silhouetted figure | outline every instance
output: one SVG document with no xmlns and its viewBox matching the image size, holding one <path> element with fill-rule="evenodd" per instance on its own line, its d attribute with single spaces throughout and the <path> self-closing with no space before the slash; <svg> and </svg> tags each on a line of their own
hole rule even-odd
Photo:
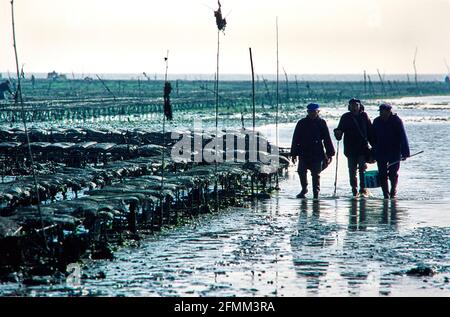
<svg viewBox="0 0 450 317">
<path fill-rule="evenodd" d="M 3 81 L 5 82 L 0 83 L 0 100 L 4 100 L 5 98 L 4 92 L 8 92 L 12 95 L 13 94 L 10 87 L 10 83 L 9 80 Z"/>
<path fill-rule="evenodd" d="M 304 119 L 299 120 L 294 131 L 291 147 L 291 155 L 294 163 L 299 158 L 298 169 L 302 191 L 296 196 L 303 199 L 308 191 L 307 170 L 310 170 L 312 178 L 313 196 L 317 200 L 320 190 L 320 172 L 330 164 L 335 152 L 325 120 L 319 117 L 319 105 L 311 102 L 307 107 L 307 115 Z"/>
<path fill-rule="evenodd" d="M 366 196 L 368 193 L 364 179 L 364 173 L 367 167 L 366 163 L 371 159 L 368 156 L 370 149 L 369 143 L 372 144 L 371 139 L 371 132 L 372 124 L 368 116 L 364 111 L 360 100 L 353 98 L 349 100 L 348 107 L 348 112 L 341 116 L 338 126 L 334 131 L 335 138 L 339 141 L 344 137 L 344 153 L 347 158 L 350 184 L 353 196 L 357 197 L 358 195 L 357 171 L 359 170 L 359 194 Z"/>
<path fill-rule="evenodd" d="M 400 160 L 405 160 L 410 156 L 410 152 L 408 140 L 402 120 L 397 115 L 392 113 L 392 105 L 384 103 L 379 106 L 380 116 L 375 119 L 373 123 L 374 141 L 374 152 L 378 167 L 381 186 L 383 192 L 384 198 L 393 198 L 397 195 L 398 173 L 400 166 Z M 391 190 L 388 189 L 388 177 L 391 183 Z"/>
</svg>

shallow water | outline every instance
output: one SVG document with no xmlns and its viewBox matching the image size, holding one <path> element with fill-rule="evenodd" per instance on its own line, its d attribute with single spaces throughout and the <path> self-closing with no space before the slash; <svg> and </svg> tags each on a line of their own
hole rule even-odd
<svg viewBox="0 0 450 317">
<path fill-rule="evenodd" d="M 317 296 L 450 296 L 450 148 L 450 123 L 427 120 L 420 122 L 412 120 L 420 110 L 429 116 L 432 110 L 424 109 L 417 110 L 407 106 L 412 102 L 433 103 L 433 100 L 395 100 L 399 115 L 404 118 L 412 153 L 422 150 L 426 152 L 401 163 L 398 200 L 383 201 L 380 189 L 372 189 L 372 198 L 351 200 L 345 159 L 340 146 L 338 173 L 337 197 L 333 197 L 336 160 L 322 173 L 321 182 L 322 188 L 320 201 L 294 199 L 299 190 L 299 181 L 293 165 L 280 183 L 281 190 L 270 199 L 256 202 L 247 208 L 231 208 L 212 215 L 207 215 L 179 228 L 170 229 L 141 241 L 139 246 L 118 249 L 115 261 L 91 261 L 80 271 L 89 278 L 72 280 L 58 285 L 26 287 L 11 283 L 0 285 L 0 295 L 53 296 Z M 280 145 L 289 146 L 295 123 L 280 125 Z M 434 269 L 436 275 L 418 277 L 406 275 L 406 271 L 424 264 Z M 338 110 L 325 108 L 323 112 L 329 123 L 330 131 L 337 125 Z M 273 139 L 271 125 L 259 128 Z M 368 112 L 372 119 L 376 111 L 375 105 L 368 105 Z M 450 110 L 440 109 L 440 115 L 448 117 Z M 95 279 L 99 272 L 104 272 L 107 278 Z M 450 101 L 449 97 L 439 100 L 440 104 Z"/>
</svg>

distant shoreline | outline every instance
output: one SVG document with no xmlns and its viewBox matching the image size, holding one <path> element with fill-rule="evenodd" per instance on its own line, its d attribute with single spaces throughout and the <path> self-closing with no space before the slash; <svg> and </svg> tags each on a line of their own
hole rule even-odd
<svg viewBox="0 0 450 317">
<path fill-rule="evenodd" d="M 109 80 L 164 80 L 164 74 L 146 72 L 146 76 L 142 73 L 85 73 L 57 72 L 66 76 L 69 80 L 74 79 L 79 80 L 88 77 L 95 79 L 98 74 L 102 79 Z M 313 82 L 320 81 L 333 81 L 344 82 L 348 81 L 355 82 L 364 82 L 364 76 L 362 72 L 361 74 L 288 74 L 288 81 L 309 81 Z M 168 80 L 186 80 L 190 81 L 201 80 L 214 80 L 214 74 L 168 74 Z M 414 82 L 414 74 L 381 74 L 384 81 Z M 443 82 L 446 74 L 418 74 L 417 80 L 421 82 Z M 221 74 L 220 79 L 226 81 L 247 81 L 251 80 L 251 73 L 247 74 Z M 274 81 L 276 80 L 276 74 L 256 74 L 256 79 Z M 37 72 L 25 73 L 27 80 L 33 75 L 38 79 L 47 79 L 47 73 Z M 16 78 L 15 72 L 6 72 L 0 72 L 0 79 Z M 377 73 L 367 73 L 373 82 L 379 82 L 380 79 Z M 279 82 L 285 81 L 285 74 L 279 73 Z"/>
</svg>

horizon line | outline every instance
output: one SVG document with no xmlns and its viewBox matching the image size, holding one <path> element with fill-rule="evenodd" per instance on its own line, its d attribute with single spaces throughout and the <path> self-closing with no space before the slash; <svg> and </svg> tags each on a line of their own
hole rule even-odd
<svg viewBox="0 0 450 317">
<path fill-rule="evenodd" d="M 47 79 L 49 74 L 55 71 L 57 75 L 62 75 L 69 80 L 82 80 L 88 77 L 96 80 L 95 75 L 101 76 L 106 80 L 164 80 L 165 73 L 153 73 L 141 72 L 137 73 L 111 72 L 101 73 L 103 72 L 56 72 L 56 69 L 49 72 L 25 72 L 25 78 L 29 77 L 33 75 L 38 79 Z M 288 80 L 293 81 L 364 81 L 364 73 L 297 73 L 287 74 Z M 365 73 L 372 82 L 380 82 L 380 75 L 382 80 L 415 81 L 415 73 L 387 73 L 383 74 L 373 73 Z M 168 75 L 168 79 L 173 80 L 188 80 L 192 81 L 201 80 L 215 80 L 215 73 L 173 73 Z M 445 73 L 417 73 L 417 81 L 445 81 L 445 77 L 450 75 Z M 246 81 L 251 80 L 251 74 L 247 73 L 221 73 L 221 80 L 238 81 Z M 264 80 L 268 80 L 272 81 L 276 80 L 277 73 L 261 73 L 256 75 Z M 0 72 L 0 79 L 15 79 L 17 75 L 16 72 Z M 285 75 L 283 74 L 279 81 L 285 81 Z"/>
</svg>

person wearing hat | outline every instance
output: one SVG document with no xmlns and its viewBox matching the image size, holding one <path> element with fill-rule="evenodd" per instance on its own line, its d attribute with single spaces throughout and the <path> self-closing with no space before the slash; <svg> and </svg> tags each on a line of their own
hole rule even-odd
<svg viewBox="0 0 450 317">
<path fill-rule="evenodd" d="M 379 117 L 375 118 L 373 124 L 374 148 L 374 155 L 377 162 L 381 186 L 384 198 L 393 198 L 397 195 L 398 173 L 400 166 L 399 160 L 404 160 L 410 156 L 410 152 L 408 140 L 404 126 L 402 121 L 397 114 L 392 113 L 392 107 L 389 103 L 384 103 L 379 106 Z M 388 180 L 389 179 L 391 186 L 389 191 Z M 396 163 L 390 166 L 390 163 Z"/>
<path fill-rule="evenodd" d="M 307 170 L 310 170 L 312 178 L 313 197 L 317 200 L 320 190 L 320 174 L 323 169 L 331 163 L 332 158 L 335 154 L 334 147 L 330 137 L 328 127 L 325 120 L 319 117 L 320 106 L 314 102 L 307 105 L 307 115 L 304 119 L 299 120 L 294 131 L 291 147 L 291 153 L 294 164 L 298 157 L 299 162 L 297 170 L 299 174 L 301 187 L 301 191 L 296 198 L 304 198 L 308 191 Z"/>
<path fill-rule="evenodd" d="M 353 196 L 357 197 L 359 195 L 368 196 L 368 191 L 365 185 L 364 178 L 364 173 L 366 169 L 368 160 L 370 160 L 369 155 L 370 148 L 369 144 L 372 145 L 372 138 L 371 134 L 372 124 L 366 112 L 363 111 L 362 105 L 360 100 L 353 98 L 348 101 L 348 112 L 342 115 L 336 129 L 334 129 L 334 136 L 339 142 L 344 136 L 344 154 L 347 158 L 350 184 Z M 357 170 L 359 170 L 359 194 L 358 191 Z"/>
</svg>

